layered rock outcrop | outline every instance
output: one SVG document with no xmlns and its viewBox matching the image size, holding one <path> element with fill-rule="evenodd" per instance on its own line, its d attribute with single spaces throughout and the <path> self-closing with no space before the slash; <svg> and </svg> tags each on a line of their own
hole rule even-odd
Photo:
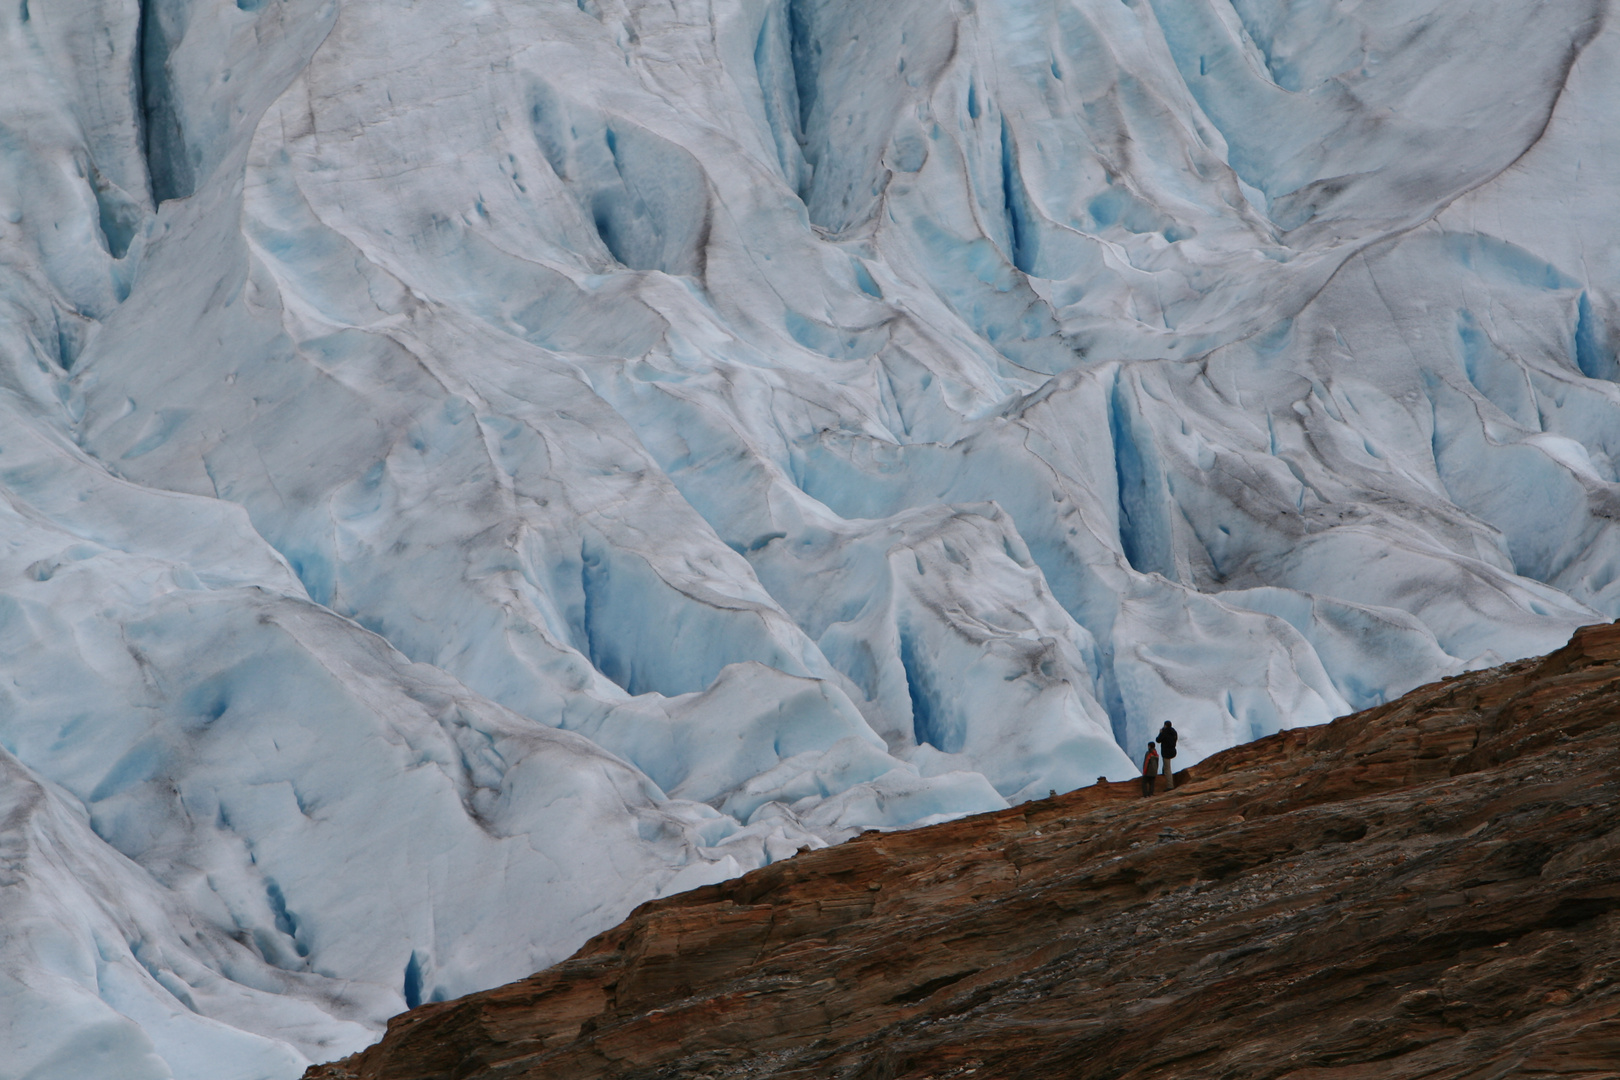
<svg viewBox="0 0 1620 1080">
<path fill-rule="evenodd" d="M 1188 771 L 1174 792 L 1141 799 L 1138 784 L 1104 784 L 992 814 L 907 832 L 864 835 L 832 849 L 803 853 L 735 880 L 646 904 L 564 963 L 508 986 L 401 1014 L 379 1044 L 343 1062 L 310 1069 L 307 1080 L 557 1080 L 593 1077 L 647 1078 L 1202 1077 L 1311 1079 L 1620 1076 L 1620 624 L 1585 628 L 1555 654 L 1447 680 L 1325 726 L 1290 731 L 1224 752 Z"/>
</svg>

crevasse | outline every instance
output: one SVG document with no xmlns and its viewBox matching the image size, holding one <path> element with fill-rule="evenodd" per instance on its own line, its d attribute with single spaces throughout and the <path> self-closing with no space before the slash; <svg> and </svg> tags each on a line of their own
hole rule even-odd
<svg viewBox="0 0 1620 1080">
<path fill-rule="evenodd" d="M 644 899 L 724 878 L 867 828 L 908 827 L 1125 775 L 1165 718 L 1182 730 L 1180 764 L 1257 736 L 1378 703 L 1435 677 L 1551 649 L 1579 625 L 1619 616 L 1620 205 L 1620 37 L 1604 0 L 1541 7 L 1491 0 L 1293 4 L 1277 0 L 894 0 L 476 0 L 454 5 L 385 0 L 33 0 L 0 17 L 0 791 L 0 1077 L 283 1078 L 367 1044 L 393 1012 L 521 976 L 561 958 Z"/>
</svg>

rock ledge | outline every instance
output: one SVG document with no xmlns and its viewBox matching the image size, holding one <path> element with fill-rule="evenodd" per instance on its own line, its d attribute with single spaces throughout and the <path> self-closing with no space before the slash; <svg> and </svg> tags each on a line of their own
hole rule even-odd
<svg viewBox="0 0 1620 1080">
<path fill-rule="evenodd" d="M 396 1016 L 381 1043 L 340 1063 L 310 1068 L 305 1080 L 558 1080 L 589 1077 L 668 1078 L 1193 1077 L 1358 1080 L 1365 1078 L 1620 1077 L 1620 624 L 1584 628 L 1558 653 L 1425 686 L 1388 705 L 1239 747 L 1202 762 L 1174 793 L 1141 800 L 1137 783 L 1101 785 L 1005 811 L 907 832 L 868 835 L 722 883 L 644 905 L 565 962 L 518 983 Z"/>
</svg>

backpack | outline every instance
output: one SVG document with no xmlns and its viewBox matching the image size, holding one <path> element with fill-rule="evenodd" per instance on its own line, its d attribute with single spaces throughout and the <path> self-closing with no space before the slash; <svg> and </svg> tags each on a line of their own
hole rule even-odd
<svg viewBox="0 0 1620 1080">
<path fill-rule="evenodd" d="M 1153 775 L 1157 773 L 1160 760 L 1158 753 L 1154 751 L 1149 751 L 1144 760 L 1143 767 L 1143 775 Z"/>
</svg>

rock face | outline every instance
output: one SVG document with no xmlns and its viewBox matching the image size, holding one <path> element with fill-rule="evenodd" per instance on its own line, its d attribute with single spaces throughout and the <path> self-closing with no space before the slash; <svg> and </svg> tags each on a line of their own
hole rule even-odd
<svg viewBox="0 0 1620 1080">
<path fill-rule="evenodd" d="M 507 986 L 397 1016 L 381 1043 L 341 1063 L 311 1068 L 307 1080 L 415 1080 L 618 1077 L 1280 1077 L 1315 1080 L 1387 1077 L 1620 1077 L 1620 625 L 1587 627 L 1553 655 L 1447 680 L 1325 726 L 1284 732 L 1205 760 L 1170 793 L 1143 800 L 1137 783 L 1102 784 L 1006 811 L 907 832 L 874 834 L 774 864 L 738 879 L 646 904 L 562 964 Z"/>
</svg>

